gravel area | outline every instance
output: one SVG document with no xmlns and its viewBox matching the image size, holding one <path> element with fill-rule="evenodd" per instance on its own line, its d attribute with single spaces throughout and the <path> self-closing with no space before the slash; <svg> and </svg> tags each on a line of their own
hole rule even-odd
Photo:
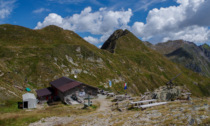
<svg viewBox="0 0 210 126">
<path fill-rule="evenodd" d="M 110 100 L 105 98 L 106 97 L 99 97 L 96 101 L 100 103 L 100 107 L 96 111 L 82 115 L 75 115 L 68 117 L 56 117 L 44 118 L 37 122 L 30 124 L 30 126 L 47 126 L 64 125 L 69 126 L 67 125 L 75 126 L 73 125 L 86 126 L 104 126 L 117 125 L 128 126 L 151 125 L 197 125 L 201 124 L 210 125 L 209 118 L 210 120 L 209 113 L 210 113 L 209 106 L 209 98 L 207 102 L 198 102 L 199 100 L 192 102 L 194 101 L 186 102 L 182 102 L 178 101 L 172 102 L 166 105 L 149 108 L 145 110 L 125 110 L 121 112 L 117 111 L 118 110 L 112 111 L 112 110 L 110 106 L 111 104 Z"/>
</svg>

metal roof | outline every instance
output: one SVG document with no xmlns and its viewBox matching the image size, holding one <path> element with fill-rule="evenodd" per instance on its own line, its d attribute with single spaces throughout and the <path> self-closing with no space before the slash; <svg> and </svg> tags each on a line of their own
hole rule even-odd
<svg viewBox="0 0 210 126">
<path fill-rule="evenodd" d="M 66 84 L 74 81 L 74 80 L 71 79 L 66 77 L 62 77 L 58 79 L 51 82 L 50 83 L 51 85 L 57 88 L 62 86 Z"/>
<path fill-rule="evenodd" d="M 32 99 L 36 99 L 35 95 L 31 93 L 27 93 L 22 95 L 23 100 Z"/>
<path fill-rule="evenodd" d="M 62 92 L 64 92 L 70 89 L 72 89 L 82 84 L 79 82 L 73 81 L 75 82 L 71 82 L 66 84 L 59 87 L 57 88 Z"/>
<path fill-rule="evenodd" d="M 97 89 L 97 88 L 86 84 L 82 83 L 66 77 L 62 77 L 58 79 L 51 82 L 50 83 L 52 86 L 56 88 L 62 92 L 64 92 L 68 90 L 72 89 L 82 84 L 83 85 L 89 86 L 89 87 Z"/>
<path fill-rule="evenodd" d="M 51 82 L 50 83 L 52 86 L 56 88 L 62 92 L 64 92 L 70 89 L 72 89 L 82 84 L 82 83 L 66 77 L 62 77 L 58 79 Z"/>
<path fill-rule="evenodd" d="M 36 90 L 38 98 L 39 97 L 50 95 L 52 94 L 50 87 L 47 88 Z"/>
</svg>

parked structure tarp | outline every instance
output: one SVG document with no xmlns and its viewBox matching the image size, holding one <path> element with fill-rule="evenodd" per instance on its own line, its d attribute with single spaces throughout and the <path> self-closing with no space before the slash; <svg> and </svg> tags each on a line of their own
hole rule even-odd
<svg viewBox="0 0 210 126">
<path fill-rule="evenodd" d="M 30 92 L 32 90 L 29 88 L 25 88 L 26 91 Z"/>
</svg>

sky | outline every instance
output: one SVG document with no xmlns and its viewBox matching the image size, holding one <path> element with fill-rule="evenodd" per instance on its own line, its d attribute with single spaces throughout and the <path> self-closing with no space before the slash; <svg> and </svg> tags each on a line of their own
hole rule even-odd
<svg viewBox="0 0 210 126">
<path fill-rule="evenodd" d="M 40 29 L 49 25 L 55 25 L 67 30 L 71 30 L 75 32 L 85 39 L 86 41 L 99 47 L 103 44 L 114 31 L 118 29 L 128 29 L 140 39 L 144 41 L 148 41 L 154 44 L 161 42 L 165 42 L 169 40 L 174 40 L 181 39 L 187 41 L 193 42 L 198 45 L 206 43 L 210 45 L 210 0 L 122 0 L 124 1 L 118 0 L 0 0 L 0 24 L 9 24 L 18 25 L 33 29 Z"/>
</svg>

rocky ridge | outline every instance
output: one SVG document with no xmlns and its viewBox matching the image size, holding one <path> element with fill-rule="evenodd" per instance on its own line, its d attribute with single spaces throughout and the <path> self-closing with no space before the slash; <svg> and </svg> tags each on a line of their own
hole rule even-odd
<svg viewBox="0 0 210 126">
<path fill-rule="evenodd" d="M 119 38 L 129 33 L 129 31 L 128 30 L 124 30 L 120 29 L 121 30 L 116 30 L 104 43 L 101 48 L 102 49 L 107 50 L 112 53 L 114 53 L 115 48 L 117 43 L 116 42 Z"/>
<path fill-rule="evenodd" d="M 181 40 L 173 40 L 175 41 L 170 41 L 163 43 L 159 43 L 155 45 L 150 44 L 152 43 L 144 42 L 146 46 L 150 47 L 150 48 L 155 50 L 159 52 L 164 55 L 172 61 L 176 63 L 178 63 L 193 71 L 205 76 L 210 77 L 210 46 L 206 44 L 199 46 L 195 45 L 194 43 Z"/>
</svg>

